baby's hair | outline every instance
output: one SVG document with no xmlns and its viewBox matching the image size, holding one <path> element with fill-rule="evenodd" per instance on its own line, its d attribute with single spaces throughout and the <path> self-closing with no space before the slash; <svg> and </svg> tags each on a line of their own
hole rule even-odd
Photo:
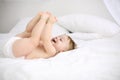
<svg viewBox="0 0 120 80">
<path fill-rule="evenodd" d="M 71 40 L 69 42 L 69 46 L 68 50 L 72 50 L 76 48 L 76 44 L 75 43 L 70 36 L 67 37 Z"/>
</svg>

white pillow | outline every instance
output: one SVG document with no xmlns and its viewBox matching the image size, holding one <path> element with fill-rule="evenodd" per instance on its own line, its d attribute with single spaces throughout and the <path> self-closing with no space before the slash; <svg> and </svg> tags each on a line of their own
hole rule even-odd
<svg viewBox="0 0 120 80">
<path fill-rule="evenodd" d="M 26 17 L 28 18 L 24 18 L 19 21 L 15 26 L 16 27 L 13 27 L 11 31 L 10 32 L 10 33 L 15 35 L 19 33 L 24 31 L 26 27 L 26 26 L 28 23 L 32 18 L 33 17 Z M 56 23 L 53 25 L 52 35 L 53 37 L 59 35 L 69 33 L 67 32 L 69 31 L 64 28 L 60 26 Z"/>
<path fill-rule="evenodd" d="M 52 33 L 52 37 L 53 37 L 64 34 L 68 34 L 70 32 L 68 30 L 62 27 L 56 23 L 53 25 Z"/>
<path fill-rule="evenodd" d="M 90 40 L 103 38 L 104 37 L 96 33 L 85 33 L 75 32 L 73 33 L 69 33 L 66 35 L 70 36 L 75 43 L 76 44 L 76 48 L 82 47 L 86 41 Z"/>
<path fill-rule="evenodd" d="M 111 36 L 119 32 L 120 31 L 120 27 L 116 24 L 115 23 L 103 18 L 95 16 L 89 15 L 85 14 L 87 15 L 79 14 L 76 14 L 72 15 L 68 15 L 61 17 L 58 18 L 58 24 L 69 30 L 73 32 L 77 32 L 92 33 L 96 33 L 101 34 L 101 35 L 106 37 L 107 36 Z"/>
<path fill-rule="evenodd" d="M 20 19 L 17 23 L 10 31 L 10 33 L 15 34 L 17 34 L 24 31 L 26 27 L 28 22 L 33 18 L 31 17 L 28 17 Z"/>
</svg>

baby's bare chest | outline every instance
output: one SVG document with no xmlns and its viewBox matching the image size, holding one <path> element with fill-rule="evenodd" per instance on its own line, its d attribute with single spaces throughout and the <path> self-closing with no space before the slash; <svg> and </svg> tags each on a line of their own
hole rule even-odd
<svg viewBox="0 0 120 80">
<path fill-rule="evenodd" d="M 32 54 L 33 54 L 37 57 L 41 58 L 45 58 L 48 57 L 48 56 L 43 47 L 39 47 L 35 48 L 32 52 Z"/>
</svg>

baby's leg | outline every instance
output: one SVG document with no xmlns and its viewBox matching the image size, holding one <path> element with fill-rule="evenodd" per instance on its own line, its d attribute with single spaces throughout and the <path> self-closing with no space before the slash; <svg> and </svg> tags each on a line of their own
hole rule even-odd
<svg viewBox="0 0 120 80">
<path fill-rule="evenodd" d="M 31 33 L 34 27 L 38 22 L 39 21 L 42 14 L 42 12 L 40 12 L 27 24 L 26 29 L 25 31 L 16 35 L 17 36 L 23 38 L 27 38 L 31 36 Z"/>
<path fill-rule="evenodd" d="M 20 57 L 28 55 L 29 53 L 33 51 L 36 47 L 33 42 L 30 38 L 22 38 L 24 39 L 19 39 L 14 42 L 12 48 L 13 53 L 15 57 Z"/>
<path fill-rule="evenodd" d="M 25 38 L 29 38 L 31 35 L 31 33 L 29 33 L 25 31 L 16 35 L 18 37 Z"/>
<path fill-rule="evenodd" d="M 25 31 L 28 33 L 31 33 L 34 27 L 38 22 L 39 21 L 42 14 L 42 12 L 40 12 L 28 23 Z"/>
<path fill-rule="evenodd" d="M 33 30 L 32 29 L 31 37 L 27 38 L 20 39 L 15 41 L 12 48 L 14 48 L 12 50 L 16 58 L 17 57 L 26 56 L 27 55 L 33 51 L 39 44 L 41 34 L 42 30 L 45 26 L 46 23 L 49 16 L 45 13 L 40 16 L 42 17 L 35 26 Z"/>
<path fill-rule="evenodd" d="M 40 18 L 40 14 L 37 15 L 28 23 L 25 31 L 16 35 L 17 36 L 23 38 L 27 38 L 31 36 L 31 33 L 34 27 L 37 23 Z"/>
</svg>

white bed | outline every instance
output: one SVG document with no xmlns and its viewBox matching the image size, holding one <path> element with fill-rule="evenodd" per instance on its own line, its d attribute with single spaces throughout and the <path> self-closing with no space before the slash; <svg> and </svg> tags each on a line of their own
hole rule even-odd
<svg viewBox="0 0 120 80">
<path fill-rule="evenodd" d="M 61 17 L 59 17 L 58 23 L 54 25 L 53 30 L 53 36 L 56 36 L 64 33 L 69 35 L 74 39 L 78 46 L 78 48 L 74 50 L 66 52 L 61 53 L 52 58 L 46 59 L 25 60 L 21 58 L 15 59 L 7 58 L 2 54 L 2 50 L 3 46 L 8 39 L 18 33 L 25 29 L 25 27 L 27 23 L 31 18 L 30 17 L 22 19 L 17 23 L 9 33 L 4 34 L 0 34 L 0 80 L 119 80 L 120 78 L 120 30 L 119 26 L 115 23 L 100 17 L 89 15 L 73 14 L 75 15 L 68 15 Z M 69 34 L 67 30 L 71 31 L 76 33 L 72 35 Z M 93 19 L 91 20 L 88 19 Z M 81 23 L 78 22 L 83 22 Z M 80 32 L 78 33 L 75 32 Z"/>
</svg>

